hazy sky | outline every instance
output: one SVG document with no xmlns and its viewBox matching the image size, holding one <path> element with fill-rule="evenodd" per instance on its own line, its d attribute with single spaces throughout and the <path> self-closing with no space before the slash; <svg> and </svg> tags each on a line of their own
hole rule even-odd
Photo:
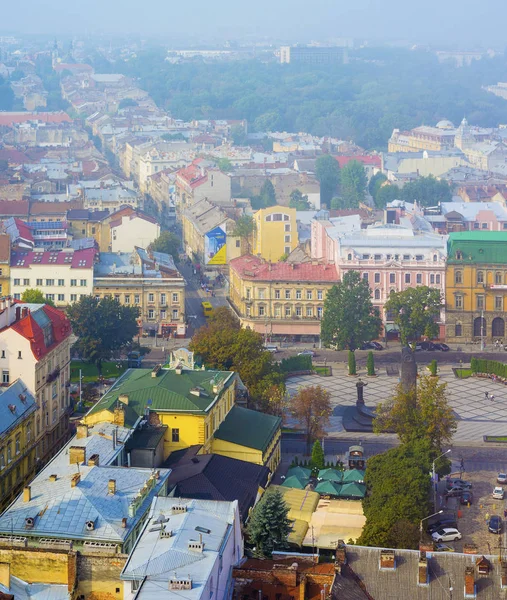
<svg viewBox="0 0 507 600">
<path fill-rule="evenodd" d="M 142 36 L 153 34 L 179 39 L 192 38 L 213 39 L 269 36 L 279 39 L 300 40 L 347 37 L 438 43 L 443 45 L 459 43 L 464 47 L 475 46 L 505 46 L 506 0 L 405 0 L 146 0 L 89 0 L 83 2 L 68 0 L 0 0 L 0 30 L 24 33 L 75 34 L 94 33 L 136 33 Z"/>
</svg>

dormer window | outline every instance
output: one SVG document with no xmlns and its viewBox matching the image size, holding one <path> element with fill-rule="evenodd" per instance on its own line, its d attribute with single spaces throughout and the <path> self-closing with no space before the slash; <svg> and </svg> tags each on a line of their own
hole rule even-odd
<svg viewBox="0 0 507 600">
<path fill-rule="evenodd" d="M 463 256 L 462 251 L 458 250 L 457 252 L 456 250 L 456 260 L 462 260 Z"/>
</svg>

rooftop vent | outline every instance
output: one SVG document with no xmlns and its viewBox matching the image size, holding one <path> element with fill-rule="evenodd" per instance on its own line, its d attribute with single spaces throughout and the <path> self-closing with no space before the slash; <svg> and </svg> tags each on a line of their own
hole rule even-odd
<svg viewBox="0 0 507 600">
<path fill-rule="evenodd" d="M 31 487 L 29 486 L 25 486 L 23 490 L 23 502 L 30 502 L 31 500 Z"/>
<path fill-rule="evenodd" d="M 419 560 L 418 567 L 418 585 L 428 585 L 429 581 L 428 576 L 428 569 L 427 558 L 424 552 L 424 555 L 421 555 Z"/>
<path fill-rule="evenodd" d="M 190 577 L 185 579 L 177 578 L 170 578 L 168 584 L 170 590 L 192 590 L 192 581 Z"/>
<path fill-rule="evenodd" d="M 88 460 L 88 466 L 98 466 L 99 464 L 99 454 L 95 453 L 93 454 L 92 454 Z"/>
<path fill-rule="evenodd" d="M 49 477 L 49 481 L 52 482 L 56 482 L 57 480 L 57 474 L 51 474 Z"/>
<path fill-rule="evenodd" d="M 88 437 L 88 426 L 84 424 L 79 424 L 76 429 L 76 435 L 77 439 L 83 439 Z"/>
<path fill-rule="evenodd" d="M 395 552 L 392 550 L 381 550 L 380 555 L 380 560 L 379 569 L 395 569 Z"/>
<path fill-rule="evenodd" d="M 93 531 L 95 528 L 95 520 L 89 520 L 85 522 L 85 527 L 86 531 Z"/>
<path fill-rule="evenodd" d="M 79 473 L 77 473 L 73 475 L 71 479 L 71 487 L 73 488 L 77 486 L 80 481 L 81 477 Z"/>
<path fill-rule="evenodd" d="M 116 493 L 116 480 L 114 479 L 110 479 L 108 482 L 108 494 L 113 495 Z"/>
<path fill-rule="evenodd" d="M 25 517 L 25 529 L 33 529 L 35 522 L 35 518 L 31 517 L 27 517 L 26 519 Z"/>
<path fill-rule="evenodd" d="M 199 540 L 189 540 L 188 545 L 188 549 L 195 552 L 199 552 L 202 553 L 204 549 L 204 543 L 202 540 L 202 534 L 199 534 Z"/>
<path fill-rule="evenodd" d="M 84 463 L 86 462 L 86 448 L 81 446 L 71 446 L 69 449 L 69 464 L 73 464 Z"/>
<path fill-rule="evenodd" d="M 175 514 L 179 514 L 187 512 L 187 505 L 173 505 L 172 508 L 172 513 Z"/>
<path fill-rule="evenodd" d="M 161 370 L 162 369 L 162 365 L 161 364 L 157 364 L 154 368 L 151 373 L 151 377 L 154 378 L 156 378 Z"/>
</svg>

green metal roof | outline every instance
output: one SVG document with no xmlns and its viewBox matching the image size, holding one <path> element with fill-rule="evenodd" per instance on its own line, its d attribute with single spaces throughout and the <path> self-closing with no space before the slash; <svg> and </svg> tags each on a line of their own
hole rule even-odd
<svg viewBox="0 0 507 600">
<path fill-rule="evenodd" d="M 507 231 L 470 231 L 466 232 L 462 232 L 450 233 L 448 241 L 448 264 L 454 264 L 481 263 L 486 264 L 507 264 Z M 458 252 L 462 253 L 462 259 L 456 258 Z"/>
<path fill-rule="evenodd" d="M 235 405 L 229 412 L 215 433 L 214 438 L 239 445 L 256 449 L 264 452 L 267 448 L 273 437 L 276 431 L 281 426 L 281 418 L 248 409 Z"/>
<path fill-rule="evenodd" d="M 125 408 L 125 426 L 133 426 L 137 419 L 145 413 L 146 408 L 156 412 L 178 412 L 198 414 L 206 414 L 210 409 L 217 395 L 213 391 L 213 385 L 222 382 L 225 390 L 235 380 L 235 373 L 227 371 L 205 371 L 183 370 L 181 374 L 177 374 L 175 370 L 161 369 L 156 377 L 152 377 L 152 369 L 130 369 L 115 384 L 99 402 L 88 413 L 93 414 L 104 410 L 113 411 L 121 395 L 128 395 L 128 405 L 122 404 Z M 197 391 L 199 388 L 199 395 L 195 395 L 191 390 Z"/>
</svg>

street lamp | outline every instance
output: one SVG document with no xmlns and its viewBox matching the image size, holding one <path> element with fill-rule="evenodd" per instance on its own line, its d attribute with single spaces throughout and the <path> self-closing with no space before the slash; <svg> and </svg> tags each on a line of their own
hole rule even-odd
<svg viewBox="0 0 507 600">
<path fill-rule="evenodd" d="M 423 524 L 422 526 L 423 522 L 424 521 L 444 512 L 445 511 L 441 510 L 437 512 L 421 519 L 420 522 L 420 542 L 422 542 Z"/>
<path fill-rule="evenodd" d="M 435 470 L 435 462 L 440 458 L 451 452 L 451 449 L 448 449 L 447 451 L 443 453 L 439 456 L 434 459 L 432 465 L 432 480 L 433 486 L 434 504 L 434 508 L 436 508 L 436 491 Z"/>
</svg>

